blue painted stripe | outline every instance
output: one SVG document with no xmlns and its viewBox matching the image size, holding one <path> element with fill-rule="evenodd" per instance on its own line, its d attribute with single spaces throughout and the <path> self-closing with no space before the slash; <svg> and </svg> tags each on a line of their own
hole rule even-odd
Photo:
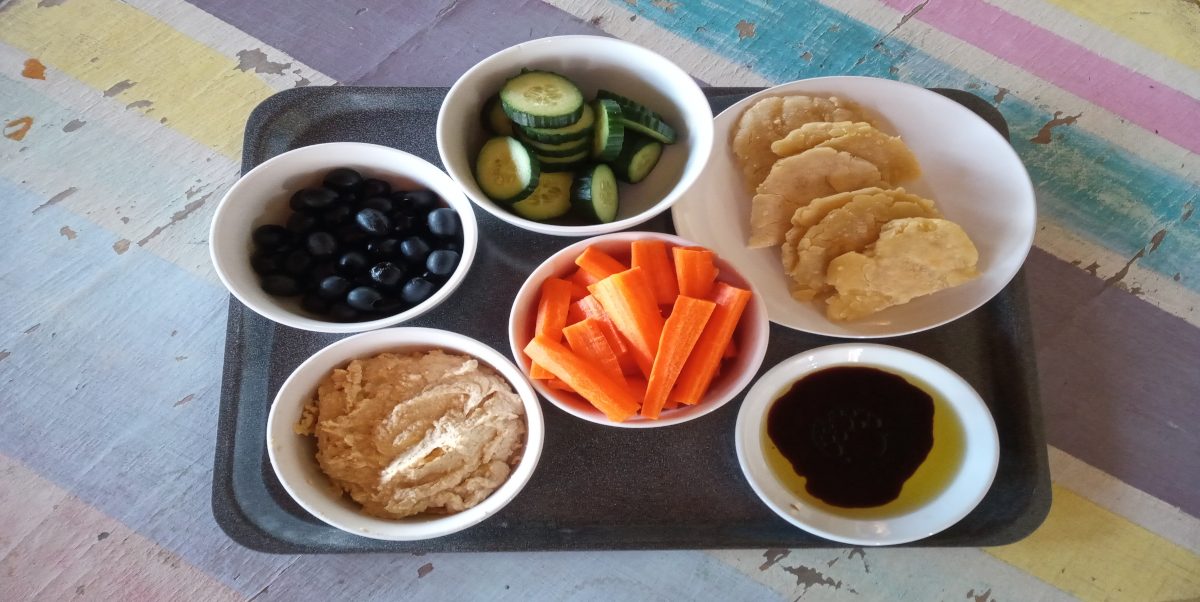
<svg viewBox="0 0 1200 602">
<path fill-rule="evenodd" d="M 1037 188 L 1040 213 L 1085 239 L 1129 258 L 1145 247 L 1147 253 L 1138 264 L 1169 277 L 1178 273 L 1182 285 L 1200 293 L 1200 263 L 1192 259 L 1200 250 L 1199 218 L 1179 225 L 1186 204 L 1200 205 L 1200 186 L 1138 157 L 1136 153 L 1075 127 L 1056 127 L 1050 145 L 1030 142 L 1053 116 L 1053 109 L 1010 94 L 998 105 L 1010 125 L 1014 147 L 1025 163 Z M 896 79 L 922 86 L 973 89 L 988 99 L 997 89 L 923 51 L 813 0 L 790 0 L 768 3 L 733 3 L 726 6 L 707 1 L 674 3 L 671 13 L 645 2 L 632 7 L 622 0 L 608 0 L 735 62 L 747 65 L 773 82 L 832 75 L 858 75 Z M 1169 231 L 1156 251 L 1150 253 L 1151 239 L 1164 227 Z M 741 37 L 738 24 L 745 33 L 753 23 L 753 35 Z"/>
</svg>

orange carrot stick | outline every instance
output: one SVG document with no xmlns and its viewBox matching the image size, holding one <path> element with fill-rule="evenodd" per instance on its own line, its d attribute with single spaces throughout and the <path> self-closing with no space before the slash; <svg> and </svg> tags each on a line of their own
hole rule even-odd
<svg viewBox="0 0 1200 602">
<path fill-rule="evenodd" d="M 582 358 L 599 366 L 615 380 L 623 382 L 624 378 L 618 359 L 603 332 L 600 320 L 592 318 L 587 318 L 582 321 L 564 328 L 563 333 L 569 348 Z"/>
<path fill-rule="evenodd" d="M 613 324 L 628 342 L 635 361 L 643 375 L 649 377 L 661 335 L 664 321 L 658 307 L 656 298 L 642 268 L 632 268 L 608 277 L 593 285 L 593 296 L 600 302 Z"/>
<path fill-rule="evenodd" d="M 563 328 L 566 324 L 572 285 L 569 281 L 557 278 L 548 278 L 543 282 L 536 317 L 534 334 L 545 336 L 555 342 L 561 341 Z M 535 362 L 530 366 L 530 377 L 538 379 L 550 378 L 550 374 Z"/>
<path fill-rule="evenodd" d="M 679 291 L 680 295 L 703 299 L 708 297 L 717 275 L 717 270 L 714 263 L 715 256 L 712 251 L 698 247 L 676 247 L 672 249 Z"/>
<path fill-rule="evenodd" d="M 722 355 L 722 359 L 730 359 L 737 356 L 738 352 L 736 341 L 731 338 L 729 342 L 726 346 L 724 351 Z"/>
<path fill-rule="evenodd" d="M 639 404 L 624 382 L 618 382 L 598 366 L 582 358 L 560 343 L 551 340 L 544 336 L 537 336 L 523 349 L 526 354 L 572 388 L 581 396 L 606 415 L 609 419 L 619 422 L 626 420 L 637 411 Z"/>
<path fill-rule="evenodd" d="M 644 269 L 654 289 L 658 305 L 672 305 L 679 292 L 675 270 L 664 242 L 659 240 L 639 240 L 631 243 L 631 266 Z"/>
<path fill-rule="evenodd" d="M 668 398 L 689 405 L 694 405 L 703 398 L 718 370 L 722 355 L 732 339 L 733 334 L 752 295 L 749 291 L 718 282 L 714 288 L 713 300 L 716 306 L 706 326 L 681 372 L 674 388 Z"/>
<path fill-rule="evenodd" d="M 602 279 L 619 272 L 625 271 L 629 268 L 608 254 L 593 246 L 586 248 L 580 256 L 576 258 L 575 263 L 584 271 L 595 278 Z"/>
<path fill-rule="evenodd" d="M 577 269 L 569 275 L 567 279 L 585 289 L 601 279 L 593 276 L 583 269 Z"/>
<path fill-rule="evenodd" d="M 644 400 L 648 384 L 647 380 L 643 377 L 639 375 L 634 375 L 632 376 L 626 376 L 625 379 L 627 385 L 631 391 L 638 400 Z"/>
<path fill-rule="evenodd" d="M 715 307 L 715 302 L 680 295 L 676 300 L 670 317 L 666 320 L 662 331 L 659 348 L 655 356 L 641 413 L 646 418 L 657 419 L 669 395 L 711 316 Z"/>
<path fill-rule="evenodd" d="M 559 390 L 570 393 L 575 393 L 574 389 L 563 381 L 554 377 L 545 380 L 545 385 L 549 388 Z"/>
<path fill-rule="evenodd" d="M 575 300 L 569 305 L 567 315 L 566 324 L 569 325 L 577 323 L 587 318 L 587 316 L 583 311 L 579 303 L 579 300 Z"/>
</svg>

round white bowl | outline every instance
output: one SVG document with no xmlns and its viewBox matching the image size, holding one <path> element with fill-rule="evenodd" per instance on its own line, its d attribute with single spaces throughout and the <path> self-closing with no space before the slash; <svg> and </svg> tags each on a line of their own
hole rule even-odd
<svg viewBox="0 0 1200 602">
<path fill-rule="evenodd" d="M 442 164 L 472 202 L 501 220 L 527 230 L 557 236 L 590 236 L 627 229 L 666 211 L 698 179 L 713 147 L 712 109 L 701 89 L 684 70 L 660 55 L 632 43 L 599 36 L 574 35 L 544 38 L 521 43 L 491 55 L 464 73 L 450 89 L 443 102 L 437 119 L 436 138 Z M 618 219 L 608 224 L 578 225 L 555 225 L 524 219 L 489 199 L 480 189 L 473 175 L 476 156 L 488 136 L 480 121 L 482 104 L 523 68 L 557 71 L 578 84 L 586 98 L 592 98 L 601 87 L 638 101 L 664 117 L 678 131 L 678 142 L 666 146 L 657 166 L 646 179 L 635 185 L 621 184 Z"/>
<path fill-rule="evenodd" d="M 678 233 L 720 253 L 762 289 L 771 321 L 800 331 L 844 338 L 873 338 L 897 336 L 929 329 L 966 315 L 998 294 L 1018 272 L 1031 248 L 1036 228 L 1036 202 L 1031 181 L 1020 159 L 1007 140 L 988 123 L 967 108 L 935 92 L 900 82 L 876 78 L 841 76 L 800 80 L 766 89 L 736 103 L 716 117 L 714 150 L 701 178 L 671 211 Z M 796 94 L 836 96 L 855 101 L 869 113 L 884 132 L 901 136 L 921 164 L 923 177 L 903 185 L 906 190 L 933 199 L 946 218 L 960 224 L 978 248 L 980 277 L 966 284 L 887 309 L 862 320 L 838 323 L 827 319 L 822 302 L 799 302 L 791 298 L 778 247 L 748 249 L 750 195 L 746 190 L 730 144 L 743 111 L 763 98 Z"/>
<path fill-rule="evenodd" d="M 544 442 L 544 423 L 539 399 L 520 371 L 503 355 L 481 342 L 453 332 L 423 328 L 392 328 L 358 334 L 338 341 L 326 347 L 298 366 L 281 387 L 270 409 L 267 426 L 267 446 L 270 462 L 283 487 L 300 506 L 325 523 L 352 534 L 375 539 L 402 541 L 427 539 L 451 534 L 475 525 L 497 512 L 515 498 L 531 477 L 538 462 Z M 384 352 L 413 352 L 433 349 L 473 356 L 494 369 L 510 383 L 523 402 L 527 432 L 520 461 L 506 481 L 479 505 L 451 515 L 420 515 L 390 521 L 365 515 L 357 504 L 346 496 L 334 494 L 330 483 L 316 460 L 315 438 L 296 434 L 293 428 L 301 416 L 303 408 L 314 395 L 318 385 L 333 369 L 343 367 L 354 359 L 372 357 Z"/>
<path fill-rule="evenodd" d="M 977 506 L 989 489 L 996 473 L 999 457 L 999 442 L 993 418 L 985 403 L 965 380 L 945 366 L 925 356 L 900 348 L 875 344 L 840 344 L 813 349 L 785 360 L 764 374 L 748 392 L 740 410 L 735 429 L 735 448 L 743 473 L 754 491 L 771 510 L 797 527 L 824 538 L 854 545 L 889 545 L 905 543 L 931 536 L 955 524 Z M 863 366 L 880 368 L 919 379 L 939 393 L 956 414 L 962 427 L 965 445 L 963 460 L 955 476 L 947 488 L 923 506 L 902 515 L 876 520 L 860 519 L 834 514 L 808 504 L 782 484 L 765 461 L 763 426 L 769 409 L 784 389 L 807 374 L 836 366 Z"/>
<path fill-rule="evenodd" d="M 456 184 L 442 171 L 423 159 L 393 148 L 365 143 L 337 142 L 301 147 L 269 159 L 242 176 L 223 197 L 212 219 L 209 241 L 211 259 L 221 281 L 238 300 L 257 313 L 280 324 L 308 331 L 339 333 L 359 332 L 398 324 L 416 317 L 435 307 L 450 295 L 464 279 L 472 263 L 478 242 L 478 228 L 473 209 Z M 300 308 L 299 297 L 275 297 L 264 292 L 250 263 L 253 248 L 252 231 L 262 224 L 283 224 L 290 213 L 288 202 L 292 194 L 304 187 L 319 186 L 326 172 L 337 167 L 351 167 L 364 175 L 388 181 L 396 189 L 426 188 L 436 193 L 459 214 L 464 239 L 459 265 L 444 285 L 422 303 L 398 314 L 370 321 L 346 323 L 327 321 L 316 317 Z"/>
<path fill-rule="evenodd" d="M 623 422 L 614 422 L 580 396 L 547 387 L 539 379 L 530 379 L 533 386 L 540 394 L 560 409 L 574 416 L 597 424 L 626 428 L 651 428 L 669 426 L 693 420 L 716 410 L 731 400 L 748 385 L 761 366 L 769 340 L 769 322 L 761 296 L 753 284 L 742 276 L 727 262 L 718 256 L 716 262 L 719 272 L 718 280 L 753 292 L 753 297 L 745 309 L 733 338 L 739 352 L 731 365 L 725 366 L 714 380 L 704 398 L 698 404 L 662 411 L 659 419 L 651 420 L 636 415 Z M 528 377 L 531 362 L 522 350 L 532 340 L 542 281 L 551 277 L 565 277 L 577 268 L 574 261 L 587 247 L 594 246 L 628 265 L 630 243 L 636 240 L 655 239 L 674 246 L 696 246 L 693 242 L 668 234 L 636 231 L 615 233 L 579 241 L 555 253 L 532 272 L 516 295 L 509 321 L 509 338 L 513 355 L 524 374 Z"/>
</svg>

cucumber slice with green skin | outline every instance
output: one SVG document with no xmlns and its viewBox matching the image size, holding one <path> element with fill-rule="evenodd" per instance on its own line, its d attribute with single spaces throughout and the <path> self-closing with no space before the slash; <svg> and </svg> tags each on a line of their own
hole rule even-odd
<svg viewBox="0 0 1200 602">
<path fill-rule="evenodd" d="M 635 184 L 643 180 L 653 169 L 661 156 L 663 146 L 659 141 L 636 135 L 628 135 L 624 146 L 620 154 L 612 163 L 613 169 L 617 177 L 626 182 Z"/>
<path fill-rule="evenodd" d="M 572 190 L 571 199 L 572 207 L 579 213 L 590 219 L 603 223 L 609 223 L 616 219 L 619 207 L 618 185 L 613 171 L 607 164 L 594 164 L 588 168 L 576 181 Z"/>
<path fill-rule="evenodd" d="M 586 151 L 590 149 L 592 143 L 588 140 L 577 140 L 554 144 L 534 141 L 527 138 L 523 131 L 518 129 L 516 137 L 533 152 L 541 156 L 556 158 L 567 157 L 575 155 L 582 151 Z"/>
<path fill-rule="evenodd" d="M 626 127 L 653 138 L 664 144 L 672 144 L 677 140 L 677 134 L 661 115 L 628 98 L 607 90 L 598 90 L 597 97 L 601 99 L 609 99 L 615 101 L 622 108 L 622 119 Z"/>
<path fill-rule="evenodd" d="M 537 159 L 542 172 L 560 172 L 575 171 L 587 161 L 589 156 L 589 151 L 585 148 L 582 152 L 566 157 L 552 157 L 537 155 Z"/>
<path fill-rule="evenodd" d="M 567 213 L 571 208 L 571 193 L 574 176 L 570 173 L 546 173 L 541 176 L 538 186 L 530 196 L 512 205 L 511 209 L 517 214 L 524 218 L 536 221 L 543 221 L 559 217 Z"/>
<path fill-rule="evenodd" d="M 500 91 L 500 97 L 503 110 L 514 123 L 523 126 L 542 128 L 555 128 L 570 125 L 579 120 L 582 115 L 584 103 L 582 94 L 578 87 L 567 78 L 551 72 L 534 70 L 519 75 L 508 80 Z"/>
<path fill-rule="evenodd" d="M 528 197 L 537 187 L 540 175 L 540 168 L 538 159 L 516 139 L 508 136 L 499 136 L 490 139 L 482 146 L 476 161 L 475 177 L 481 189 L 490 199 L 503 203 L 512 203 Z"/>
<path fill-rule="evenodd" d="M 502 136 L 512 136 L 514 133 L 514 125 L 504 112 L 500 102 L 499 95 L 497 94 L 488 99 L 485 103 L 482 112 L 482 120 L 485 127 L 491 133 Z"/>
<path fill-rule="evenodd" d="M 594 112 L 591 106 L 585 104 L 580 119 L 569 125 L 557 128 L 541 128 L 521 126 L 519 129 L 530 139 L 539 142 L 555 144 L 571 141 L 576 141 L 589 138 L 595 123 Z"/>
<path fill-rule="evenodd" d="M 622 110 L 616 101 L 608 99 L 597 99 L 595 103 L 596 125 L 594 130 L 591 157 L 598 161 L 610 161 L 616 158 L 620 152 L 623 143 L 625 127 L 622 118 Z"/>
</svg>

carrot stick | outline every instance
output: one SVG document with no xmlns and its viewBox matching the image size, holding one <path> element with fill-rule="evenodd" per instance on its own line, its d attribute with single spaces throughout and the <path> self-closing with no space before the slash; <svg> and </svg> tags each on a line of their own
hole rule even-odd
<svg viewBox="0 0 1200 602">
<path fill-rule="evenodd" d="M 701 299 L 708 297 L 718 272 L 713 261 L 715 256 L 711 250 L 698 247 L 676 247 L 672 249 L 679 291 L 679 294 Z"/>
<path fill-rule="evenodd" d="M 534 334 L 545 336 L 555 342 L 562 341 L 562 330 L 566 323 L 572 285 L 569 281 L 557 278 L 548 278 L 543 282 L 536 317 Z M 549 378 L 550 374 L 534 362 L 530 368 L 530 377 L 538 379 Z"/>
<path fill-rule="evenodd" d="M 693 405 L 699 402 L 707 391 L 720 366 L 721 358 L 730 342 L 745 308 L 752 296 L 752 292 L 718 282 L 714 288 L 713 300 L 716 306 L 710 318 L 678 378 L 669 398 L 688 405 Z"/>
<path fill-rule="evenodd" d="M 639 375 L 634 375 L 632 376 L 626 376 L 625 379 L 628 387 L 638 400 L 644 400 L 648 384 L 647 380 L 643 377 Z"/>
<path fill-rule="evenodd" d="M 645 270 L 654 290 L 658 305 L 672 305 L 679 294 L 675 269 L 668 254 L 665 242 L 658 240 L 639 240 L 631 243 L 631 263 L 633 267 L 640 267 Z"/>
<path fill-rule="evenodd" d="M 567 279 L 585 289 L 600 280 L 600 278 L 593 276 L 583 269 L 576 269 Z"/>
<path fill-rule="evenodd" d="M 615 328 L 599 301 L 594 296 L 590 295 L 576 302 L 585 317 L 594 318 L 601 322 L 601 327 L 610 345 L 618 356 L 628 353 L 629 349 L 627 342 Z"/>
<path fill-rule="evenodd" d="M 624 264 L 594 246 L 586 247 L 582 254 L 576 258 L 575 263 L 590 275 L 598 279 L 602 279 L 628 269 Z"/>
<path fill-rule="evenodd" d="M 559 390 L 570 393 L 575 393 L 574 389 L 563 381 L 554 377 L 545 380 L 545 385 L 549 388 Z"/>
<path fill-rule="evenodd" d="M 623 381 L 624 377 L 617 357 L 605 336 L 598 320 L 593 318 L 587 318 L 582 321 L 564 328 L 563 333 L 568 345 L 571 350 L 585 360 L 599 366 L 615 380 Z"/>
<path fill-rule="evenodd" d="M 675 383 L 701 335 L 715 308 L 715 302 L 680 295 L 676 300 L 670 317 L 666 320 L 662 332 L 658 351 L 655 356 L 641 413 L 646 418 L 657 419 Z"/>
<path fill-rule="evenodd" d="M 649 377 L 661 335 L 664 321 L 658 307 L 656 298 L 642 268 L 632 268 L 606 278 L 593 285 L 593 296 L 600 302 L 613 324 L 628 342 L 635 361 L 643 375 Z"/>
<path fill-rule="evenodd" d="M 731 338 L 729 342 L 726 346 L 724 351 L 722 355 L 722 359 L 730 359 L 737 356 L 738 351 L 736 341 Z"/>
<path fill-rule="evenodd" d="M 574 300 L 568 307 L 566 322 L 567 325 L 575 324 L 587 318 L 587 316 L 583 311 L 579 303 L 579 300 Z"/>
<path fill-rule="evenodd" d="M 581 396 L 606 415 L 609 419 L 619 422 L 626 420 L 637 411 L 639 404 L 624 382 L 619 382 L 598 366 L 584 359 L 561 344 L 539 334 L 523 349 L 526 354 L 572 388 Z"/>
</svg>

